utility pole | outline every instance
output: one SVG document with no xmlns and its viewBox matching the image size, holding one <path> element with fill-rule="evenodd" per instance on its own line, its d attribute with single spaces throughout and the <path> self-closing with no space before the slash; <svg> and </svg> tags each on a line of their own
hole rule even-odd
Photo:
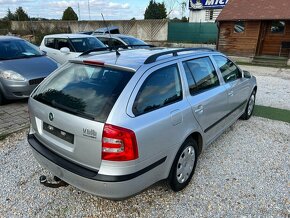
<svg viewBox="0 0 290 218">
<path fill-rule="evenodd" d="M 78 8 L 79 20 L 81 20 L 80 11 L 80 6 L 78 2 Z"/>
<path fill-rule="evenodd" d="M 90 1 L 88 0 L 88 8 L 89 16 L 89 20 L 91 20 L 90 7 Z"/>
</svg>

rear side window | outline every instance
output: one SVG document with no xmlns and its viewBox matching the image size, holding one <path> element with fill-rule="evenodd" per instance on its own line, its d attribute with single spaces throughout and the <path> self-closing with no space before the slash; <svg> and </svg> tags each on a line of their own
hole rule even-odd
<svg viewBox="0 0 290 218">
<path fill-rule="evenodd" d="M 133 112 L 136 116 L 155 110 L 176 102 L 182 100 L 182 91 L 181 82 L 177 65 L 168 66 L 158 70 L 150 74 L 141 87 L 134 102 L 133 107 Z"/>
<path fill-rule="evenodd" d="M 213 56 L 213 57 L 217 64 L 222 74 L 223 78 L 226 83 L 237 80 L 238 79 L 242 78 L 242 74 L 235 64 L 231 61 L 223 56 L 221 56 L 215 55 L 217 56 Z"/>
<path fill-rule="evenodd" d="M 39 87 L 39 88 L 33 96 L 34 99 L 43 103 L 72 114 L 101 122 L 105 122 L 113 106 L 126 85 L 133 75 L 133 73 L 131 72 L 93 66 L 78 64 L 74 64 L 70 63 L 65 66 L 47 83 Z"/>
<path fill-rule="evenodd" d="M 200 58 L 183 62 L 183 64 L 187 79 L 189 86 L 191 96 L 192 95 L 194 95 L 209 89 L 219 86 L 219 80 L 216 72 L 209 57 L 203 57 L 205 58 Z"/>
<path fill-rule="evenodd" d="M 93 37 L 90 37 L 86 38 L 76 38 L 70 39 L 72 44 L 73 44 L 74 48 L 76 52 L 84 52 L 93 49 L 97 48 L 101 48 L 106 47 L 99 40 Z"/>
<path fill-rule="evenodd" d="M 108 46 L 109 46 L 109 38 L 102 37 L 98 37 L 99 40 L 104 44 Z"/>
<path fill-rule="evenodd" d="M 54 39 L 52 38 L 46 38 L 45 41 L 45 46 L 49 48 L 53 48 L 54 50 L 55 46 Z"/>
<path fill-rule="evenodd" d="M 125 45 L 120 41 L 116 39 L 111 39 L 111 41 L 109 41 L 109 45 L 113 47 L 119 47 L 117 46 L 121 47 Z"/>
</svg>

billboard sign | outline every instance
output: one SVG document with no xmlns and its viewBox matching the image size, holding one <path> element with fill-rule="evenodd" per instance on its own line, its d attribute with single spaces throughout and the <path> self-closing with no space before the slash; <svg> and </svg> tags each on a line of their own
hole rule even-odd
<svg viewBox="0 0 290 218">
<path fill-rule="evenodd" d="M 189 9 L 215 9 L 222 8 L 227 4 L 229 0 L 189 0 Z"/>
</svg>

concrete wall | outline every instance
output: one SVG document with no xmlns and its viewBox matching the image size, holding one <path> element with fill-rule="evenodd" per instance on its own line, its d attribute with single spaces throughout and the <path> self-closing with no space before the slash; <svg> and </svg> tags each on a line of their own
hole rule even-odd
<svg viewBox="0 0 290 218">
<path fill-rule="evenodd" d="M 46 34 L 71 32 L 74 33 L 82 31 L 90 31 L 94 30 L 98 28 L 105 27 L 104 21 L 70 21 L 31 21 L 24 22 L 18 21 L 11 21 L 11 31 L 20 34 Z M 108 21 L 105 23 L 109 26 L 119 26 L 121 33 L 131 35 L 146 41 L 167 41 L 168 29 L 168 20 L 133 20 L 125 21 Z"/>
</svg>

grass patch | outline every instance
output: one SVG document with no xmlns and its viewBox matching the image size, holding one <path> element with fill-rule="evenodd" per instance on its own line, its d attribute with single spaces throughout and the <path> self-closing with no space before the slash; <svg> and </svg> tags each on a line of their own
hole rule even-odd
<svg viewBox="0 0 290 218">
<path fill-rule="evenodd" d="M 273 66 L 271 65 L 257 64 L 245 62 L 235 61 L 236 64 L 241 65 L 251 66 L 255 66 L 268 67 L 281 69 L 280 68 L 286 69 L 290 69 L 290 66 L 284 65 L 279 66 L 273 65 Z"/>
<path fill-rule="evenodd" d="M 270 107 L 265 106 L 255 105 L 255 107 L 253 115 L 256 116 L 270 119 L 275 120 L 281 121 L 285 122 L 290 123 L 290 112 L 289 110 L 281 109 Z"/>
</svg>

